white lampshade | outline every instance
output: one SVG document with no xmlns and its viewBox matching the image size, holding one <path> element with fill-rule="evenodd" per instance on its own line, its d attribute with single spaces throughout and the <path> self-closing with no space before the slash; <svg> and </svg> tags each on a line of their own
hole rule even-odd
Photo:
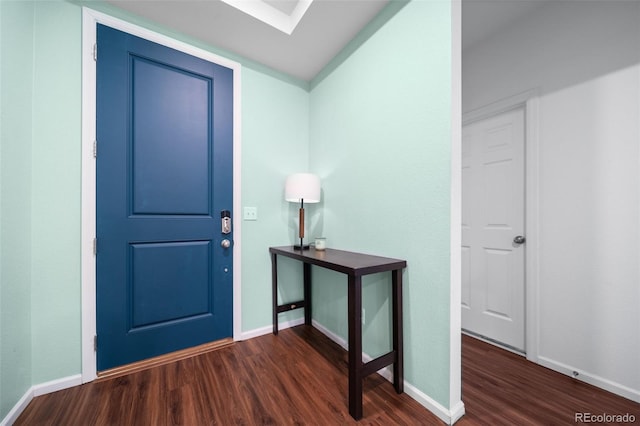
<svg viewBox="0 0 640 426">
<path fill-rule="evenodd" d="M 318 176 L 310 173 L 297 173 L 288 176 L 285 183 L 285 200 L 291 202 L 301 202 L 302 199 L 305 203 L 316 203 L 320 202 L 321 194 L 320 180 Z"/>
</svg>

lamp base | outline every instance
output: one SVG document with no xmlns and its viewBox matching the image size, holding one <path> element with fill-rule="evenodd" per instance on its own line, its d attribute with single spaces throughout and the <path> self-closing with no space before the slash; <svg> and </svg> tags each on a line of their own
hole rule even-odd
<svg viewBox="0 0 640 426">
<path fill-rule="evenodd" d="M 293 246 L 294 250 L 308 250 L 310 249 L 310 245 L 306 244 L 307 245 L 300 245 L 298 244 Z"/>
</svg>

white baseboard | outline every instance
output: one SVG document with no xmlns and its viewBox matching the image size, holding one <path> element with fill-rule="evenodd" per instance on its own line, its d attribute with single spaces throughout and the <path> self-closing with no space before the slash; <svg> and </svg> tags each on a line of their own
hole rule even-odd
<svg viewBox="0 0 640 426">
<path fill-rule="evenodd" d="M 640 403 L 640 390 L 633 389 L 623 385 L 604 378 L 542 356 L 538 356 L 538 363 L 547 368 L 574 378 L 618 395 L 636 402 Z"/>
<path fill-rule="evenodd" d="M 404 389 L 405 393 L 422 405 L 430 411 L 445 423 L 451 425 L 461 418 L 465 412 L 463 401 L 460 401 L 454 406 L 452 410 L 449 410 L 410 383 L 404 380 Z M 313 320 L 313 326 L 324 334 L 330 339 L 348 351 L 348 344 L 346 340 L 332 332 L 317 321 Z M 388 366 L 376 372 L 390 382 L 394 380 L 391 366 Z M 374 358 L 363 352 L 363 362 L 371 361 Z"/>
<path fill-rule="evenodd" d="M 454 406 L 452 410 L 449 410 L 405 380 L 404 387 L 405 393 L 411 397 L 430 411 L 446 424 L 451 425 L 453 424 L 463 416 L 465 412 L 463 401 L 460 401 Z"/>
<path fill-rule="evenodd" d="M 240 337 L 238 340 L 242 341 L 268 334 L 273 332 L 273 328 L 271 325 L 264 327 L 240 333 Z M 278 329 L 281 330 L 304 324 L 304 318 L 300 318 L 295 320 L 284 322 L 279 323 Z"/>
<path fill-rule="evenodd" d="M 8 426 L 12 425 L 26 408 L 31 401 L 34 397 L 33 391 L 33 387 L 26 392 L 14 406 L 0 423 L 0 426 Z"/>
<path fill-rule="evenodd" d="M 69 377 L 58 379 L 33 386 L 27 390 L 27 391 L 0 423 L 0 426 L 9 426 L 13 424 L 33 399 L 35 397 L 72 387 L 82 384 L 81 375 L 77 374 Z"/>
<path fill-rule="evenodd" d="M 452 408 L 449 412 L 450 412 L 450 420 L 447 424 L 452 425 L 462 418 L 465 414 L 465 407 L 464 403 L 461 399 Z"/>
<path fill-rule="evenodd" d="M 81 374 L 76 374 L 78 375 L 69 376 L 65 378 L 58 379 L 33 386 L 32 389 L 35 397 L 42 395 L 77 386 L 82 384 L 82 378 Z"/>
<path fill-rule="evenodd" d="M 321 324 L 315 320 L 312 320 L 312 323 L 315 328 L 320 331 L 326 336 L 334 342 L 343 348 L 343 349 L 348 350 L 348 342 L 344 339 L 328 329 Z M 366 357 L 366 353 L 364 356 Z"/>
</svg>

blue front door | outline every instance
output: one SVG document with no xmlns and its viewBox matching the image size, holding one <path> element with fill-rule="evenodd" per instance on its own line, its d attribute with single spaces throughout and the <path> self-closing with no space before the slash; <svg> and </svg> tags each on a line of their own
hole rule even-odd
<svg viewBox="0 0 640 426">
<path fill-rule="evenodd" d="M 232 233 L 223 233 L 220 213 L 232 211 L 233 93 L 233 70 L 224 67 L 102 25 L 98 25 L 97 96 L 97 365 L 98 371 L 232 336 L 232 248 L 221 247 L 222 239 L 233 241 Z"/>
</svg>

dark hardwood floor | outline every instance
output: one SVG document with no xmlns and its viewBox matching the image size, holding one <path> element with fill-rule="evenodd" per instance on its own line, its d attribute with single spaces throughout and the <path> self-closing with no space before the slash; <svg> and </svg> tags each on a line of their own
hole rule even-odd
<svg viewBox="0 0 640 426">
<path fill-rule="evenodd" d="M 468 336 L 463 335 L 462 346 L 462 399 L 465 404 L 466 414 L 456 425 L 572 425 L 581 424 L 576 419 L 576 414 L 581 415 L 584 420 L 588 414 L 595 415 L 609 414 L 616 415 L 629 414 L 635 416 L 635 422 L 629 424 L 640 425 L 640 404 L 530 362 L 523 357 L 501 349 Z M 614 422 L 600 422 L 596 424 L 622 424 Z"/>
<path fill-rule="evenodd" d="M 17 420 L 16 425 L 340 425 L 356 424 L 371 425 L 442 425 L 438 418 L 405 394 L 397 395 L 391 383 L 375 374 L 365 380 L 363 404 L 365 417 L 357 423 L 348 414 L 346 352 L 312 327 L 301 326 L 281 331 L 278 337 L 269 334 L 180 361 L 113 379 L 98 381 L 35 398 Z M 640 425 L 640 405 L 531 363 L 518 356 L 463 335 L 463 398 L 467 413 L 457 425 L 512 425 L 539 424 L 550 425 L 575 424 L 575 412 L 618 414 L 632 413 Z"/>
</svg>

